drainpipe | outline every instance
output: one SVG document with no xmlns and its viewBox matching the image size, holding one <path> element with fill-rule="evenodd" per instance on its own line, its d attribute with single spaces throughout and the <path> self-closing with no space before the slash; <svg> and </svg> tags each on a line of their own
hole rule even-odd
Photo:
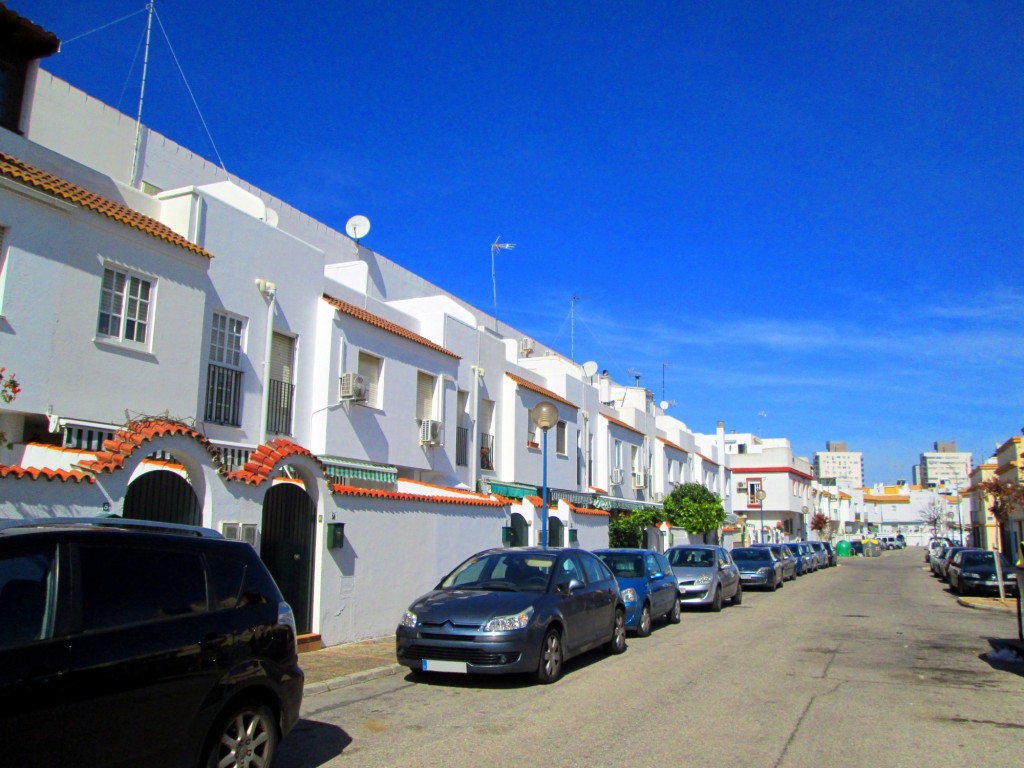
<svg viewBox="0 0 1024 768">
<path fill-rule="evenodd" d="M 276 306 L 276 284 L 263 279 L 257 279 L 256 284 L 260 291 L 268 301 L 266 326 L 265 355 L 263 369 L 263 387 L 259 437 L 259 444 L 265 444 L 267 440 L 267 433 L 271 362 L 273 331 L 273 323 Z"/>
</svg>

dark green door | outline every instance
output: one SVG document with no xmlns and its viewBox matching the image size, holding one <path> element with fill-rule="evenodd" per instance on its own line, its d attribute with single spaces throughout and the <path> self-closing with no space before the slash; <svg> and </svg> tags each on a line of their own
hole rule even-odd
<svg viewBox="0 0 1024 768">
<path fill-rule="evenodd" d="M 260 555 L 294 613 L 299 634 L 308 634 L 311 630 L 313 559 L 314 555 L 315 505 L 303 488 L 295 484 L 280 483 L 269 490 L 264 501 L 261 530 Z"/>
<path fill-rule="evenodd" d="M 125 518 L 191 525 L 202 525 L 201 506 L 191 485 L 186 479 L 177 473 L 166 470 L 154 470 L 141 475 L 128 486 L 121 514 Z"/>
<path fill-rule="evenodd" d="M 525 546 L 529 545 L 529 536 L 527 523 L 525 517 L 518 513 L 512 513 L 511 517 L 512 539 L 509 543 L 513 546 Z"/>
</svg>

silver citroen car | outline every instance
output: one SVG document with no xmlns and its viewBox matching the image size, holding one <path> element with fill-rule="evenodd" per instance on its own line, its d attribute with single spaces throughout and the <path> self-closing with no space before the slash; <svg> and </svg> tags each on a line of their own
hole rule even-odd
<svg viewBox="0 0 1024 768">
<path fill-rule="evenodd" d="M 731 605 L 739 605 L 743 599 L 739 570 L 726 549 L 716 545 L 682 545 L 669 548 L 665 553 L 679 582 L 679 597 L 681 605 L 699 605 L 708 607 L 713 611 L 720 611 L 724 600 L 729 600 Z"/>
</svg>

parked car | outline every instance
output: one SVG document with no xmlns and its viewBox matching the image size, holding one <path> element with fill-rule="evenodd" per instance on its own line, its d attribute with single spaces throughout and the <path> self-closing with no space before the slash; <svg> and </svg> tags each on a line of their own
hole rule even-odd
<svg viewBox="0 0 1024 768">
<path fill-rule="evenodd" d="M 763 546 L 769 548 L 782 565 L 782 578 L 783 582 L 795 579 L 797 575 L 796 570 L 797 560 L 787 544 L 764 544 L 762 545 L 750 545 L 753 546 Z"/>
<path fill-rule="evenodd" d="M 838 556 L 835 548 L 830 541 L 822 542 L 822 543 L 826 553 L 829 567 L 834 567 L 838 565 Z"/>
<path fill-rule="evenodd" d="M 721 610 L 724 600 L 729 600 L 731 605 L 739 605 L 742 601 L 742 587 L 739 571 L 728 551 L 722 547 L 714 545 L 682 545 L 669 548 L 665 554 L 677 578 L 680 603 L 686 605 L 699 605 L 707 607 L 716 612 Z"/>
<path fill-rule="evenodd" d="M 965 549 L 956 553 L 949 563 L 947 574 L 951 591 L 966 595 L 973 593 L 999 594 L 999 581 L 996 571 L 995 555 L 999 556 L 1004 591 L 1005 595 L 1017 595 L 1017 586 L 1015 570 L 1006 557 L 1000 553 L 979 549 Z"/>
<path fill-rule="evenodd" d="M 816 570 L 816 558 L 810 549 L 806 547 L 803 542 L 789 542 L 787 545 L 795 557 L 796 572 L 799 577 Z"/>
<path fill-rule="evenodd" d="M 9 522 L 0 525 L 0 730 L 4 765 L 167 766 L 239 765 L 237 755 L 269 766 L 280 742 L 298 720 L 303 688 L 292 612 L 255 550 L 247 543 L 225 540 L 217 531 L 120 519 L 83 519 Z"/>
<path fill-rule="evenodd" d="M 680 623 L 680 606 L 678 596 L 678 580 L 665 556 L 656 552 L 640 549 L 600 549 L 593 552 L 608 566 L 617 579 L 626 609 L 626 629 L 635 632 L 640 637 L 647 637 L 651 632 L 654 618 L 664 617 L 669 623 Z"/>
<path fill-rule="evenodd" d="M 828 553 L 823 543 L 819 541 L 810 541 L 809 545 L 816 555 L 819 568 L 828 568 L 830 564 Z"/>
<path fill-rule="evenodd" d="M 930 563 L 932 559 L 939 551 L 945 547 L 951 546 L 954 544 L 951 540 L 944 538 L 932 538 L 929 541 L 925 551 L 925 561 Z"/>
<path fill-rule="evenodd" d="M 784 585 L 783 565 L 779 558 L 775 555 L 770 545 L 755 545 L 748 547 L 734 548 L 731 553 L 734 561 L 738 567 L 742 584 L 748 587 L 764 587 L 773 592 L 779 587 Z"/>
<path fill-rule="evenodd" d="M 952 559 L 958 552 L 962 551 L 967 548 L 955 546 L 945 548 L 937 559 L 936 568 L 935 567 L 936 574 L 941 581 L 947 581 L 948 577 L 948 571 L 949 565 Z"/>
<path fill-rule="evenodd" d="M 592 552 L 574 548 L 556 549 L 527 547 L 489 549 L 468 558 L 442 579 L 433 590 L 416 599 L 402 617 L 396 631 L 396 661 L 414 671 L 487 674 L 528 673 L 539 683 L 553 683 L 562 676 L 564 661 L 600 646 L 613 655 L 626 649 L 626 611 L 617 580 L 608 567 Z"/>
</svg>

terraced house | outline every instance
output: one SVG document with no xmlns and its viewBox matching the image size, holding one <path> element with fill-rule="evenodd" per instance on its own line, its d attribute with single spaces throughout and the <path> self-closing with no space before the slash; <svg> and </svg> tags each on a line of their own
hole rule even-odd
<svg viewBox="0 0 1024 768">
<path fill-rule="evenodd" d="M 6 94 L 0 127 L 0 365 L 17 374 L 22 392 L 0 408 L 0 428 L 12 445 L 0 447 L 0 518 L 111 515 L 206 525 L 254 544 L 278 581 L 310 642 L 331 644 L 390 632 L 410 597 L 431 587 L 449 564 L 487 546 L 539 543 L 544 518 L 552 546 L 607 546 L 610 514 L 660 503 L 679 482 L 701 482 L 731 503 L 731 477 L 723 430 L 699 435 L 655 404 L 652 393 L 569 359 L 244 181 L 47 73 L 39 64 L 60 48 L 56 37 L 0 4 L 0 73 Z M 543 430 L 530 416 L 541 402 L 552 405 L 557 418 Z M 662 549 L 682 533 L 652 529 L 649 543 Z M 551 500 L 546 515 L 541 498 L 545 463 Z"/>
</svg>

